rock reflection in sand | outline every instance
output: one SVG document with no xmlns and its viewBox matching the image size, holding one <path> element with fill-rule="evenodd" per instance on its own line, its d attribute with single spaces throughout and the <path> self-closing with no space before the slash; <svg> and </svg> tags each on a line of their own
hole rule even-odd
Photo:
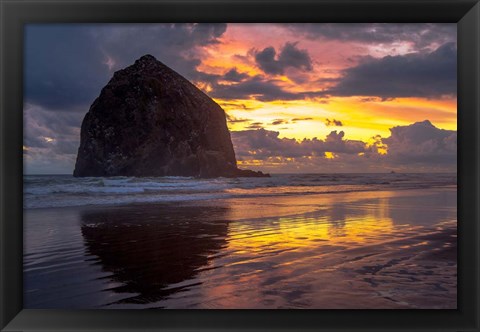
<svg viewBox="0 0 480 332">
<path fill-rule="evenodd" d="M 81 228 L 89 254 L 98 256 L 104 270 L 113 273 L 111 278 L 123 285 L 109 290 L 120 293 L 129 293 L 133 295 L 116 302 L 143 304 L 161 301 L 165 297 L 193 284 L 180 285 L 180 283 L 192 279 L 203 268 L 208 268 L 209 258 L 226 246 L 226 237 L 229 225 L 224 219 L 226 208 L 206 208 L 201 210 L 193 207 L 168 207 L 167 206 L 140 206 L 82 212 L 81 219 L 83 223 Z M 168 287 L 175 283 L 177 287 Z"/>
</svg>

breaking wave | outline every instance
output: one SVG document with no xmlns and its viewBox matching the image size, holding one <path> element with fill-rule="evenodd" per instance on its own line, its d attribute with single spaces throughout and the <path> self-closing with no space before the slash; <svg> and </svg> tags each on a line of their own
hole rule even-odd
<svg viewBox="0 0 480 332">
<path fill-rule="evenodd" d="M 98 177 L 75 178 L 68 175 L 24 175 L 24 208 L 38 208 L 131 203 L 152 202 L 167 202 L 262 196 L 278 196 L 296 194 L 308 195 L 313 194 L 379 190 L 394 190 L 451 186 L 455 186 L 457 182 L 456 174 L 383 174 L 275 174 L 268 178 L 228 178 L 202 179 L 183 177 L 110 177 L 106 178 Z"/>
</svg>

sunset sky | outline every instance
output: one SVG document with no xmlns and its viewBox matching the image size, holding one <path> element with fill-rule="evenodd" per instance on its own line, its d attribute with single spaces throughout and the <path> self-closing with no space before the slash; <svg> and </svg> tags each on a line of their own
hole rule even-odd
<svg viewBox="0 0 480 332">
<path fill-rule="evenodd" d="M 120 24 L 40 24 L 27 26 L 25 30 L 24 141 L 25 173 L 72 173 L 79 144 L 81 122 L 91 104 L 116 70 L 126 67 L 145 54 L 150 54 L 187 78 L 220 104 L 226 112 L 239 166 L 273 173 L 372 172 L 452 172 L 456 171 L 457 127 L 456 68 L 456 24 Z"/>
</svg>

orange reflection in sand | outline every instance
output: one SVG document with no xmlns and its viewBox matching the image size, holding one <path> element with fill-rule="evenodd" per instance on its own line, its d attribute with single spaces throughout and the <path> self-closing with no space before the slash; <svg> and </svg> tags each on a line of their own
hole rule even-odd
<svg viewBox="0 0 480 332">
<path fill-rule="evenodd" d="M 229 250 L 237 252 L 261 252 L 265 250 L 272 251 L 289 248 L 294 251 L 302 250 L 309 247 L 316 248 L 323 245 L 357 245 L 367 242 L 380 241 L 394 232 L 393 222 L 388 213 L 389 205 L 388 198 L 395 194 L 390 192 L 380 193 L 381 198 L 373 204 L 354 202 L 358 200 L 368 198 L 373 193 L 363 192 L 346 194 L 341 199 L 338 194 L 308 197 L 279 197 L 274 204 L 262 204 L 248 203 L 249 208 L 242 208 L 247 202 L 236 203 L 237 207 L 229 210 L 229 217 L 233 219 L 249 217 L 251 221 L 233 222 L 229 224 Z M 350 208 L 346 209 L 343 200 L 350 201 Z M 282 217 L 269 219 L 268 217 L 282 215 Z M 327 205 L 330 209 L 324 209 Z"/>
<path fill-rule="evenodd" d="M 433 264 L 432 258 L 421 256 L 432 244 L 437 249 L 439 240 L 455 231 L 454 211 L 451 207 L 434 217 L 438 210 L 437 199 L 444 194 L 425 191 L 406 191 L 386 192 L 362 192 L 335 194 L 236 199 L 228 202 L 229 208 L 226 216 L 229 220 L 226 245 L 221 254 L 212 255 L 208 268 L 197 278 L 204 283 L 195 295 L 203 297 L 201 307 L 214 308 L 263 308 L 267 307 L 288 308 L 409 308 L 409 300 L 428 306 L 429 288 L 417 281 L 413 282 L 405 277 L 405 273 L 417 276 L 428 284 L 433 279 L 442 281 L 453 299 L 455 282 L 452 278 L 453 270 L 442 265 L 435 273 L 425 268 Z M 422 224 L 426 215 L 429 224 L 433 221 L 440 228 L 426 230 Z M 391 289 L 391 280 L 400 280 L 401 288 Z M 392 303 L 391 298 L 402 299 Z M 452 246 L 454 240 L 445 242 Z M 445 307 L 451 307 L 451 301 Z M 183 299 L 189 295 L 182 294 Z"/>
</svg>

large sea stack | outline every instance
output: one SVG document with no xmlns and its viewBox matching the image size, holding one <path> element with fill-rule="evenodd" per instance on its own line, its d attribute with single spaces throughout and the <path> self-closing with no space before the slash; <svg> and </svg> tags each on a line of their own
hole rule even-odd
<svg viewBox="0 0 480 332">
<path fill-rule="evenodd" d="M 99 97 L 94 101 L 84 119 L 81 128 L 81 139 L 74 172 L 74 176 L 190 176 L 206 178 L 211 177 L 254 177 L 269 176 L 260 172 L 238 169 L 224 110 L 208 96 L 183 77 L 150 55 L 145 55 L 136 61 L 133 65 L 114 73 L 113 77 L 102 90 Z"/>
</svg>

